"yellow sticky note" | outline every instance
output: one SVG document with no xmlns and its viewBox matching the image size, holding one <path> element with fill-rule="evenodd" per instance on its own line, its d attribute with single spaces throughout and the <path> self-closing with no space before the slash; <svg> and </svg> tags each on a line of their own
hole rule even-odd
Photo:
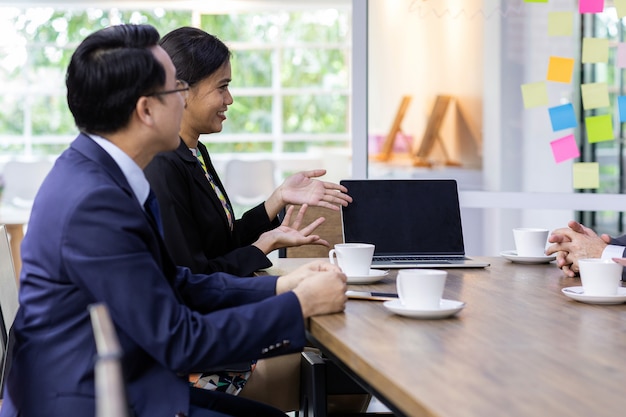
<svg viewBox="0 0 626 417">
<path fill-rule="evenodd" d="M 612 116 L 610 113 L 605 115 L 585 117 L 585 125 L 587 132 L 587 138 L 589 143 L 594 143 L 612 140 L 615 138 L 613 130 Z"/>
<path fill-rule="evenodd" d="M 609 55 L 609 40 L 605 38 L 604 39 L 598 38 L 583 38 L 582 49 L 582 63 L 607 63 Z"/>
<path fill-rule="evenodd" d="M 573 33 L 573 16 L 574 16 L 572 12 L 548 12 L 548 36 L 571 36 Z"/>
<path fill-rule="evenodd" d="M 573 72 L 574 64 L 574 59 L 570 58 L 560 57 L 551 56 L 549 60 L 548 71 L 547 76 L 547 80 L 556 82 L 569 83 L 571 82 Z"/>
<path fill-rule="evenodd" d="M 599 165 L 596 161 L 592 163 L 573 163 L 573 187 L 576 189 L 595 189 L 599 188 Z"/>
<path fill-rule="evenodd" d="M 590 83 L 586 84 L 581 84 L 581 92 L 583 103 L 583 109 L 586 110 L 606 107 L 610 106 L 608 87 L 607 83 Z"/>
<path fill-rule="evenodd" d="M 626 16 L 626 0 L 614 0 L 613 2 L 615 6 L 617 13 L 618 18 L 622 18 Z"/>
<path fill-rule="evenodd" d="M 536 82 L 534 83 L 529 83 L 521 85 L 521 89 L 525 108 L 529 108 L 542 106 L 546 106 L 549 104 L 546 83 L 544 82 Z"/>
</svg>

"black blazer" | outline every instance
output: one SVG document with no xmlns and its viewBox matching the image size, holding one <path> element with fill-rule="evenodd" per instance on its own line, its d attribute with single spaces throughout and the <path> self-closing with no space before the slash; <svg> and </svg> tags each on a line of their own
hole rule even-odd
<svg viewBox="0 0 626 417">
<path fill-rule="evenodd" d="M 230 231 L 227 218 L 221 203 L 208 181 L 197 159 L 191 152 L 182 139 L 177 150 L 158 154 L 144 170 L 151 187 L 159 201 L 166 245 L 176 264 L 189 267 L 194 273 L 207 273 L 222 271 L 242 276 L 248 276 L 257 270 L 271 266 L 271 262 L 262 251 L 251 245 L 262 233 L 280 225 L 279 219 L 269 220 L 263 204 L 248 211 L 239 219 L 235 221 L 233 231 Z M 224 193 L 226 198 L 230 202 L 210 158 L 206 148 L 202 143 L 198 143 L 198 149 L 203 156 L 207 169 Z"/>
</svg>

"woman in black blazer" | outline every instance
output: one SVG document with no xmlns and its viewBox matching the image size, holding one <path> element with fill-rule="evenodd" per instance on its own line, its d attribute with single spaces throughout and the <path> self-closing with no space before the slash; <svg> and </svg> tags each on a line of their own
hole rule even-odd
<svg viewBox="0 0 626 417">
<path fill-rule="evenodd" d="M 219 39 L 196 28 L 185 27 L 173 31 L 162 38 L 160 45 L 167 51 L 176 67 L 177 78 L 188 82 L 189 89 L 180 130 L 180 144 L 177 150 L 157 155 L 145 169 L 145 173 L 159 202 L 166 245 L 176 263 L 199 273 L 222 271 L 241 276 L 249 276 L 255 271 L 272 266 L 266 254 L 278 248 L 308 244 L 329 244 L 312 233 L 325 219 L 320 218 L 300 229 L 300 224 L 307 205 L 315 205 L 335 210 L 341 205 L 345 206 L 352 200 L 344 186 L 314 179 L 325 174 L 325 170 L 315 170 L 296 174 L 286 179 L 265 202 L 248 211 L 239 219 L 235 219 L 227 193 L 214 168 L 206 148 L 199 140 L 199 135 L 220 132 L 226 118 L 225 114 L 233 99 L 228 88 L 231 80 L 230 51 Z M 242 395 L 269 403 L 286 411 L 297 409 L 299 355 L 287 355 L 271 366 L 260 360 L 254 373 L 260 383 L 247 385 Z M 204 373 L 200 380 L 193 380 L 194 385 L 211 384 L 219 390 L 226 386 L 226 391 L 237 395 L 252 373 L 255 365 L 243 364 L 243 368 Z M 289 208 L 281 225 L 276 215 L 289 204 L 301 204 L 302 208 L 291 223 L 293 207 Z"/>
<path fill-rule="evenodd" d="M 177 263 L 191 268 L 192 272 L 203 273 L 223 271 L 242 276 L 250 276 L 254 271 L 272 266 L 266 254 L 278 248 L 311 244 L 329 245 L 311 232 L 325 219 L 320 218 L 299 230 L 302 212 L 295 215 L 294 223 L 290 224 L 291 210 L 281 225 L 277 217 L 278 213 L 289 204 L 316 205 L 338 210 L 340 205 L 347 205 L 351 200 L 344 186 L 314 179 L 325 174 L 324 170 L 301 172 L 290 177 L 263 203 L 247 212 L 239 219 L 235 219 L 227 193 L 214 168 L 206 148 L 199 140 L 199 135 L 220 132 L 228 106 L 234 102 L 228 88 L 231 80 L 230 51 L 219 39 L 198 29 L 187 27 L 175 30 L 164 36 L 160 43 L 172 58 L 177 70 L 177 77 L 188 82 L 190 87 L 180 131 L 181 142 L 177 150 L 157 155 L 144 171 L 159 201 L 166 245 Z"/>
</svg>

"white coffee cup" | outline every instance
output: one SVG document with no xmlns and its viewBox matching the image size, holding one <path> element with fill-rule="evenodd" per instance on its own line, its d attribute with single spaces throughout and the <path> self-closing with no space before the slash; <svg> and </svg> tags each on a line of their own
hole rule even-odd
<svg viewBox="0 0 626 417">
<path fill-rule="evenodd" d="M 405 308 L 420 310 L 434 310 L 439 309 L 447 276 L 446 270 L 422 269 L 403 269 L 398 271 L 396 282 L 397 290 L 400 302 Z"/>
<path fill-rule="evenodd" d="M 618 289 L 621 285 L 623 266 L 609 259 L 589 258 L 578 260 L 579 265 L 581 280 L 585 295 L 604 296 L 613 295 L 617 294 Z"/>
<path fill-rule="evenodd" d="M 546 245 L 549 231 L 548 229 L 536 228 L 514 228 L 513 231 L 517 255 L 525 257 L 541 257 L 545 256 Z"/>
<path fill-rule="evenodd" d="M 372 261 L 375 245 L 364 243 L 343 243 L 341 244 L 335 244 L 333 249 L 329 250 L 329 259 L 330 263 L 335 264 L 335 255 L 336 257 L 336 263 L 347 276 L 365 276 L 369 275 L 370 268 Z"/>
</svg>

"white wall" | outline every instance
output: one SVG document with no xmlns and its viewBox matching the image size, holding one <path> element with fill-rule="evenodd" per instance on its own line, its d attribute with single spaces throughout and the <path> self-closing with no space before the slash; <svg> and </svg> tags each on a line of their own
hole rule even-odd
<svg viewBox="0 0 626 417">
<path fill-rule="evenodd" d="M 460 104 L 477 130 L 481 130 L 483 83 L 482 69 L 483 55 L 483 18 L 466 16 L 464 10 L 480 10 L 483 0 L 442 0 L 429 2 L 409 0 L 369 0 L 369 85 L 369 132 L 383 134 L 388 132 L 402 97 L 410 94 L 413 98 L 402 124 L 403 131 L 420 141 L 435 98 L 439 94 L 452 95 Z M 451 159 L 462 162 L 465 167 L 480 167 L 480 159 L 464 125 L 460 124 L 455 105 L 448 108 L 441 133 Z M 444 158 L 439 149 L 435 148 L 434 159 Z"/>
</svg>

